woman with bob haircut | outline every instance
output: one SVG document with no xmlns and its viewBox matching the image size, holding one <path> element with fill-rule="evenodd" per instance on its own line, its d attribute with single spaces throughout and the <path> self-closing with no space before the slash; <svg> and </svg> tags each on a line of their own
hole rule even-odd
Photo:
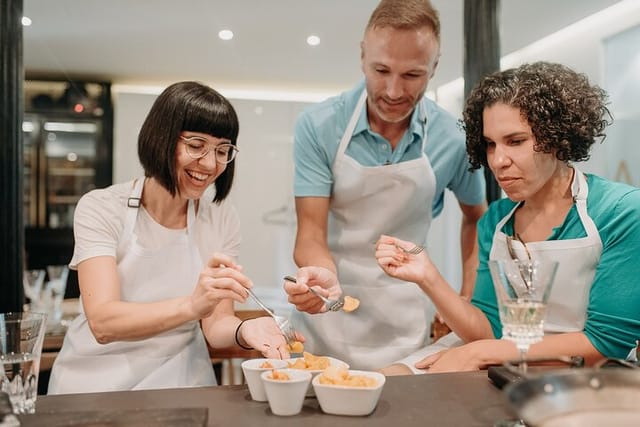
<svg viewBox="0 0 640 427">
<path fill-rule="evenodd" d="M 378 263 L 388 275 L 414 282 L 431 298 L 453 333 L 384 371 L 389 374 L 474 370 L 519 358 L 515 343 L 501 339 L 502 332 L 495 292 L 488 265 L 489 260 L 510 258 L 509 245 L 519 259 L 552 259 L 560 262 L 548 303 L 544 339 L 530 347 L 528 358 L 582 356 L 589 365 L 605 358 L 635 358 L 640 329 L 640 295 L 637 284 L 640 266 L 635 260 L 640 246 L 640 189 L 582 172 L 572 163 L 588 159 L 592 145 L 602 138 L 610 117 L 606 104 L 606 93 L 583 76 L 560 64 L 538 62 L 488 75 L 472 90 L 463 113 L 468 152 L 472 168 L 489 167 L 507 197 L 492 203 L 478 226 L 479 264 L 472 302 L 462 300 L 440 274 L 426 253 L 404 256 L 395 245 L 410 249 L 412 243 L 383 235 L 375 246 Z"/>
<path fill-rule="evenodd" d="M 234 301 L 244 303 L 253 284 L 235 261 L 239 253 L 240 235 L 238 214 L 226 200 L 233 182 L 239 127 L 237 115 L 229 101 L 213 89 L 196 82 L 178 82 L 166 88 L 155 101 L 139 132 L 138 155 L 146 176 L 132 181 L 92 191 L 83 196 L 77 206 L 74 219 L 75 249 L 69 268 L 77 269 L 81 296 L 81 314 L 71 323 L 51 374 L 48 392 L 52 394 L 216 385 L 206 343 L 215 348 L 237 346 L 258 348 L 266 357 L 281 358 L 289 356 L 283 335 L 271 317 L 262 317 L 241 322 L 234 314 Z"/>
</svg>

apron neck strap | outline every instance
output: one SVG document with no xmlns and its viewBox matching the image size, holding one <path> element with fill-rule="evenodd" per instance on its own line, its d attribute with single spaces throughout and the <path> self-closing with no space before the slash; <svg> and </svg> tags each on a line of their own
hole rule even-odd
<svg viewBox="0 0 640 427">
<path fill-rule="evenodd" d="M 362 92 L 342 137 L 340 143 L 336 157 L 341 156 L 345 153 L 347 147 L 359 118 L 367 98 L 366 87 Z"/>
<path fill-rule="evenodd" d="M 573 181 L 572 179 L 571 189 L 574 202 L 582 201 L 586 202 L 588 194 L 588 188 L 585 176 L 579 169 L 573 167 L 574 172 Z"/>
<path fill-rule="evenodd" d="M 138 212 L 141 206 L 141 198 L 146 178 L 142 177 L 137 179 L 127 201 L 127 207 L 128 207 L 125 220 L 124 235 L 128 236 L 133 232 Z M 195 232 L 196 213 L 195 208 L 195 203 L 192 199 L 188 201 L 187 218 L 187 232 L 190 239 L 191 239 Z"/>
<path fill-rule="evenodd" d="M 133 188 L 127 201 L 127 206 L 128 208 L 126 213 L 125 222 L 123 233 L 124 236 L 130 236 L 133 231 L 138 212 L 141 205 L 141 198 L 145 180 L 145 177 L 141 177 L 136 180 Z"/>
</svg>

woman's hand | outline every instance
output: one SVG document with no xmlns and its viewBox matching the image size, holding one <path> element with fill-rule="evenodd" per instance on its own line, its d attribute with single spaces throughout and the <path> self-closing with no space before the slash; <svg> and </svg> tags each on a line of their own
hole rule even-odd
<svg viewBox="0 0 640 427">
<path fill-rule="evenodd" d="M 323 267 L 311 266 L 299 268 L 296 277 L 296 283 L 285 281 L 284 285 L 284 289 L 288 296 L 288 301 L 296 306 L 298 310 L 312 314 L 326 312 L 326 307 L 323 301 L 309 291 L 309 287 L 314 287 L 320 294 L 333 300 L 339 299 L 342 294 L 342 290 L 340 286 L 336 275 L 331 271 Z"/>
<path fill-rule="evenodd" d="M 415 364 L 415 367 L 419 369 L 426 369 L 428 373 L 471 371 L 478 370 L 482 368 L 478 361 L 470 353 L 466 345 L 462 346 L 449 349 L 444 350 L 429 356 Z"/>
<path fill-rule="evenodd" d="M 228 299 L 241 303 L 245 302 L 248 295 L 247 290 L 253 287 L 252 281 L 242 273 L 242 267 L 234 262 L 232 258 L 224 254 L 218 253 L 214 253 L 201 273 L 200 273 L 196 287 L 192 294 L 190 301 L 192 310 L 197 319 L 201 319 L 210 315 L 221 300 Z"/>
<path fill-rule="evenodd" d="M 393 237 L 382 235 L 376 243 L 375 255 L 378 263 L 383 270 L 390 276 L 403 280 L 420 284 L 425 281 L 427 274 L 429 268 L 434 267 L 425 250 L 416 255 L 406 253 L 406 252 L 399 248 L 404 248 L 408 250 L 414 247 L 414 243 L 398 239 Z"/>
<path fill-rule="evenodd" d="M 281 331 L 271 317 L 266 316 L 244 321 L 239 330 L 239 334 L 244 342 L 255 349 L 259 351 L 267 358 L 288 359 L 290 356 L 285 339 Z M 301 334 L 297 333 L 297 339 L 302 342 L 306 341 Z"/>
<path fill-rule="evenodd" d="M 476 341 L 460 346 L 447 349 L 431 355 L 416 363 L 415 367 L 419 369 L 427 369 L 428 373 L 466 371 L 480 370 L 490 364 L 501 363 L 506 360 L 516 357 L 514 344 L 504 340 L 490 339 Z"/>
</svg>

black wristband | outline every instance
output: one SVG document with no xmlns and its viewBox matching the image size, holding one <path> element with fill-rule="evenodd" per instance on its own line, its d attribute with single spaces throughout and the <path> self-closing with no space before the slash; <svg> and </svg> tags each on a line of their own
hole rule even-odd
<svg viewBox="0 0 640 427">
<path fill-rule="evenodd" d="M 251 347 L 244 346 L 244 345 L 240 343 L 238 335 L 240 328 L 245 321 L 251 319 L 245 319 L 240 322 L 236 328 L 235 333 L 235 341 L 237 345 L 243 349 L 248 350 L 253 350 L 253 348 Z"/>
</svg>

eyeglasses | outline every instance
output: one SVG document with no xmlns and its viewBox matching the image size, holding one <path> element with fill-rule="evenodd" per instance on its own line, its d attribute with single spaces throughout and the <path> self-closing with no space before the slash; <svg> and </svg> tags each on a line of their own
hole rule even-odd
<svg viewBox="0 0 640 427">
<path fill-rule="evenodd" d="M 519 260 L 518 256 L 517 255 L 513 246 L 513 242 L 514 238 L 513 236 L 506 236 L 507 243 L 507 247 L 510 257 L 514 260 Z M 519 234 L 516 234 L 515 239 L 517 239 L 523 246 L 525 250 L 528 260 L 531 261 L 532 259 L 531 255 L 527 246 L 521 238 Z"/>
<path fill-rule="evenodd" d="M 528 248 L 524 241 L 521 239 L 520 235 L 516 233 L 515 238 L 523 245 L 528 259 L 528 263 L 520 266 L 519 271 L 521 277 L 528 291 L 532 290 L 533 275 L 534 273 L 532 265 L 532 258 Z M 515 251 L 513 244 L 514 237 L 510 236 L 506 236 L 507 247 L 510 257 L 515 261 L 520 261 L 520 260 Z"/>
<path fill-rule="evenodd" d="M 207 142 L 204 138 L 197 136 L 188 137 L 180 136 L 181 140 L 186 146 L 187 154 L 194 160 L 200 159 L 206 156 L 209 152 L 213 150 L 215 154 L 216 162 L 223 164 L 228 164 L 234 160 L 239 150 L 232 143 L 224 143 L 213 146 L 207 143 Z"/>
</svg>

